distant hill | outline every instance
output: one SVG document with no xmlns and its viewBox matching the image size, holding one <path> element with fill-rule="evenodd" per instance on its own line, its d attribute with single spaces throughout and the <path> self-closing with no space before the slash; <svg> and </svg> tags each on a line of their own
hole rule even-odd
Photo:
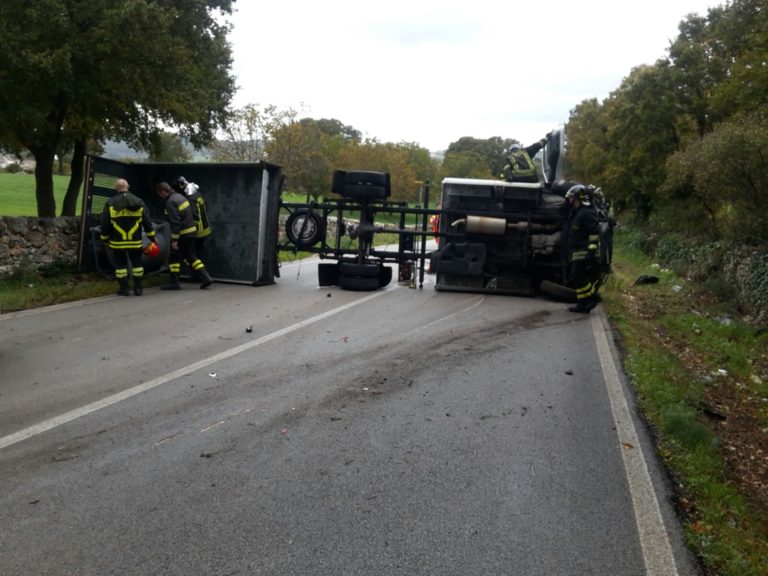
<svg viewBox="0 0 768 576">
<path fill-rule="evenodd" d="M 143 151 L 138 151 L 134 150 L 125 143 L 116 141 L 108 140 L 104 145 L 105 152 L 102 156 L 115 160 L 126 160 L 128 159 L 140 161 L 147 161 L 147 154 Z M 200 150 L 196 150 L 190 145 L 186 145 L 194 162 L 206 162 L 210 161 L 211 152 L 206 148 Z"/>
<path fill-rule="evenodd" d="M 128 159 L 141 160 L 147 160 L 147 155 L 142 151 L 136 151 L 123 142 L 107 140 L 104 145 L 104 157 L 116 160 L 124 160 Z"/>
</svg>

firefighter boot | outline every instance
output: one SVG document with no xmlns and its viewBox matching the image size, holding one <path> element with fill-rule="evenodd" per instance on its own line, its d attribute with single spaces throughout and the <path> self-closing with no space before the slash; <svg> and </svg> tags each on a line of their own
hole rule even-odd
<svg viewBox="0 0 768 576">
<path fill-rule="evenodd" d="M 139 277 L 134 277 L 133 288 L 134 294 L 137 296 L 141 296 L 143 293 L 143 279 Z"/>
<path fill-rule="evenodd" d="M 117 279 L 119 286 L 119 290 L 115 293 L 118 295 L 125 296 L 129 296 L 129 291 L 128 280 L 126 277 Z"/>
<path fill-rule="evenodd" d="M 205 268 L 201 268 L 198 272 L 201 279 L 200 285 L 200 289 L 207 289 L 213 282 L 211 277 Z"/>
<path fill-rule="evenodd" d="M 597 305 L 602 299 L 599 295 L 595 294 L 595 295 L 579 300 L 576 305 L 568 308 L 569 311 L 577 313 L 590 313 Z"/>
<path fill-rule="evenodd" d="M 182 290 L 181 285 L 179 281 L 179 275 L 177 274 L 171 273 L 169 279 L 169 283 L 165 285 L 161 286 L 161 290 Z"/>
</svg>

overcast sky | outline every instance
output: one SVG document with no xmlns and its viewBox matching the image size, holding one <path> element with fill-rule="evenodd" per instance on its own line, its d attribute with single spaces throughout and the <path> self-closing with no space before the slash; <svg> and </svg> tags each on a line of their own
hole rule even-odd
<svg viewBox="0 0 768 576">
<path fill-rule="evenodd" d="M 571 109 L 583 100 L 595 97 L 601 100 L 618 87 L 633 67 L 663 58 L 671 41 L 677 36 L 679 22 L 692 12 L 705 16 L 709 7 L 724 3 L 716 0 L 646 0 L 642 2 L 619 0 L 550 0 L 542 3 L 492 0 L 392 0 L 374 3 L 364 0 L 283 0 L 272 2 L 238 1 L 233 19 L 234 70 L 239 88 L 234 104 L 274 105 L 281 109 L 293 108 L 312 118 L 334 118 L 382 142 L 414 142 L 435 152 L 464 136 L 515 138 L 528 145 L 567 120 Z"/>
</svg>

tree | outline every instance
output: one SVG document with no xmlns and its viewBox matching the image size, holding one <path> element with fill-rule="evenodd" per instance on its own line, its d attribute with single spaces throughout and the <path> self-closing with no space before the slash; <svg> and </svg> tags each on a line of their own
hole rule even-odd
<svg viewBox="0 0 768 576">
<path fill-rule="evenodd" d="M 223 135 L 212 144 L 213 159 L 217 161 L 227 161 L 256 162 L 264 160 L 267 143 L 274 133 L 283 127 L 295 121 L 298 112 L 291 108 L 283 110 L 274 105 L 248 104 L 242 108 L 230 112 L 229 117 L 223 128 Z"/>
<path fill-rule="evenodd" d="M 404 147 L 391 143 L 381 143 L 372 138 L 359 144 L 354 144 L 346 146 L 341 150 L 338 163 L 335 169 L 350 170 L 380 171 L 389 173 L 393 200 L 418 201 L 419 178 L 414 169 L 408 162 L 408 155 Z"/>
<path fill-rule="evenodd" d="M 565 160 L 565 170 L 572 179 L 582 182 L 593 183 L 604 181 L 607 167 L 610 148 L 607 137 L 608 130 L 605 109 L 596 98 L 583 101 L 571 110 L 569 119 L 566 129 L 568 148 Z"/>
<path fill-rule="evenodd" d="M 159 131 L 153 135 L 150 141 L 148 151 L 148 160 L 152 162 L 187 162 L 192 159 L 192 155 L 186 146 L 183 140 L 178 134 L 164 131 Z"/>
<path fill-rule="evenodd" d="M 338 161 L 340 150 L 348 145 L 340 135 L 331 135 L 321 129 L 317 123 L 303 119 L 300 121 L 287 124 L 273 132 L 266 145 L 266 152 L 270 162 L 280 165 L 287 176 L 287 185 L 291 191 L 308 194 L 316 198 L 330 190 L 331 174 Z"/>
<path fill-rule="evenodd" d="M 39 216 L 55 216 L 52 175 L 54 156 L 62 138 L 71 138 L 74 143 L 73 181 L 89 140 L 113 136 L 144 147 L 161 126 L 178 128 L 180 134 L 197 146 L 209 141 L 224 118 L 235 87 L 231 73 L 231 50 L 226 38 L 228 25 L 220 23 L 217 14 L 231 14 L 232 0 L 124 0 L 116 3 L 105 0 L 4 0 L 0 5 L 0 44 L 4 49 L 4 62 L 0 72 L 0 143 L 13 148 L 27 148 L 35 157 L 36 196 Z M 74 202 L 68 202 L 64 209 L 74 214 Z"/>
<path fill-rule="evenodd" d="M 671 211 L 666 221 L 689 236 L 755 243 L 768 241 L 768 218 L 764 207 L 768 204 L 768 158 L 764 152 L 768 147 L 768 121 L 759 112 L 749 116 L 736 118 L 722 123 L 686 149 L 673 155 L 668 162 L 668 177 L 664 185 Z"/>
<path fill-rule="evenodd" d="M 360 143 L 362 139 L 362 133 L 349 125 L 345 125 L 340 121 L 336 119 L 323 119 L 301 118 L 300 123 L 307 126 L 315 126 L 319 131 L 328 136 L 333 137 L 339 137 L 347 142 L 354 143 Z"/>
<path fill-rule="evenodd" d="M 498 174 L 492 174 L 487 164 L 485 159 L 478 153 L 474 151 L 463 151 L 459 152 L 447 152 L 441 166 L 440 172 L 443 177 L 477 178 L 484 179 L 498 178 Z"/>
<path fill-rule="evenodd" d="M 477 159 L 481 160 L 483 165 L 491 175 L 499 176 L 503 169 L 506 159 L 506 153 L 512 143 L 518 143 L 518 141 L 513 139 L 504 139 L 497 136 L 486 139 L 479 139 L 471 137 L 463 137 L 449 145 L 445 155 L 446 160 L 452 154 L 468 152 L 473 153 Z"/>
</svg>

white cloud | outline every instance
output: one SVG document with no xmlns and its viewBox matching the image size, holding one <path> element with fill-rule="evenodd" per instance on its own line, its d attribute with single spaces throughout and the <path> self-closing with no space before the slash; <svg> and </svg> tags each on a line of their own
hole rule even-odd
<svg viewBox="0 0 768 576">
<path fill-rule="evenodd" d="M 705 14 L 715 0 L 648 0 L 644 2 L 551 0 L 545 4 L 489 1 L 392 0 L 386 4 L 344 0 L 288 0 L 272 3 L 239 1 L 233 20 L 234 69 L 239 85 L 235 106 L 254 103 L 305 109 L 308 116 L 334 118 L 382 141 L 412 141 L 433 150 L 443 149 L 462 136 L 516 138 L 526 143 L 537 139 L 548 130 L 567 121 L 570 110 L 585 98 L 602 98 L 618 87 L 633 67 L 663 58 L 680 22 L 689 13 Z"/>
</svg>

